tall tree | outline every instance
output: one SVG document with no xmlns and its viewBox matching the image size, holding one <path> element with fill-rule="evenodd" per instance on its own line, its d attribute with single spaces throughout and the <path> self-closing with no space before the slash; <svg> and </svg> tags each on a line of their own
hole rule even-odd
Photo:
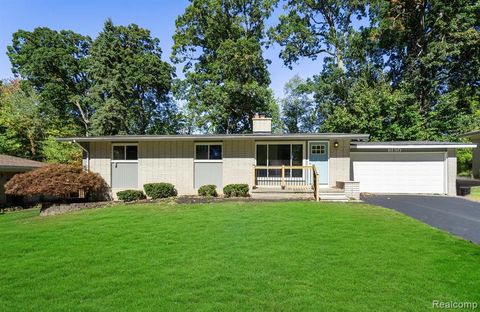
<svg viewBox="0 0 480 312">
<path fill-rule="evenodd" d="M 271 40 L 279 44 L 283 48 L 280 54 L 286 65 L 291 66 L 301 58 L 304 57 L 315 59 L 321 55 L 326 56 L 325 60 L 329 63 L 333 64 L 341 70 L 344 70 L 344 65 L 345 51 L 348 46 L 348 38 L 354 31 L 352 24 L 352 19 L 355 18 L 359 19 L 365 15 L 365 3 L 360 0 L 286 0 L 283 7 L 285 13 L 280 15 L 278 24 L 268 30 Z"/>
<path fill-rule="evenodd" d="M 379 45 L 387 59 L 386 68 L 395 87 L 400 88 L 413 95 L 412 100 L 418 104 L 420 113 L 424 119 L 424 127 L 429 133 L 429 139 L 438 139 L 447 138 L 471 127 L 474 122 L 472 113 L 480 101 L 480 5 L 479 1 L 459 0 L 411 0 L 405 1 L 378 2 L 371 7 L 371 16 L 378 25 Z"/>
<path fill-rule="evenodd" d="M 314 132 L 318 130 L 317 114 L 316 113 L 314 102 L 309 96 L 305 89 L 306 82 L 297 75 L 296 75 L 286 83 L 284 89 L 286 96 L 285 98 L 281 100 L 282 110 L 282 117 L 285 128 L 286 131 L 290 133 L 309 132 Z"/>
<path fill-rule="evenodd" d="M 90 38 L 67 30 L 57 31 L 44 27 L 39 27 L 32 32 L 20 30 L 13 34 L 12 45 L 8 47 L 8 55 L 12 64 L 14 73 L 20 76 L 39 93 L 41 99 L 39 108 L 47 117 L 46 122 L 65 125 L 73 121 L 84 128 L 84 133 L 88 133 L 92 108 L 87 96 L 90 86 L 90 82 L 86 69 L 86 60 L 91 42 Z"/>
<path fill-rule="evenodd" d="M 45 114 L 41 112 L 40 98 L 31 87 L 24 84 L 23 87 L 18 79 L 6 83 L 0 86 L 0 153 L 33 159 L 67 163 L 76 162 L 81 159 L 81 153 L 76 146 L 66 143 L 55 142 L 55 137 L 64 136 L 75 135 L 78 130 L 73 124 L 62 125 L 57 123 L 45 123 Z"/>
<path fill-rule="evenodd" d="M 39 99 L 32 91 L 28 92 L 22 89 L 19 80 L 13 80 L 0 87 L 0 153 L 35 159 L 39 159 L 39 142 L 43 137 L 42 119 L 38 111 Z"/>
<path fill-rule="evenodd" d="M 186 8 L 185 13 L 177 18 L 172 58 L 175 63 L 183 63 L 185 76 L 183 97 L 187 102 L 188 109 L 194 117 L 194 124 L 203 131 L 218 133 L 240 133 L 251 130 L 251 119 L 256 112 L 273 113 L 276 109 L 271 91 L 269 88 L 270 80 L 267 66 L 268 62 L 263 56 L 262 50 L 265 34 L 265 21 L 271 13 L 272 3 L 268 0 L 191 0 L 190 5 Z"/>
<path fill-rule="evenodd" d="M 126 26 L 114 26 L 111 20 L 107 20 L 102 31 L 92 44 L 89 61 L 89 71 L 94 82 L 92 93 L 96 109 L 92 124 L 94 134 L 146 134 L 159 129 L 156 124 L 168 122 L 170 115 L 164 118 L 164 114 L 172 111 L 169 95 L 174 71 L 173 67 L 161 59 L 162 52 L 159 46 L 159 39 L 152 37 L 150 31 L 133 24 Z M 168 110 L 163 104 L 168 103 Z"/>
<path fill-rule="evenodd" d="M 409 140 L 426 139 L 427 134 L 422 127 L 422 119 L 418 112 L 418 107 L 409 105 L 410 96 L 401 90 L 395 90 L 382 72 L 363 70 L 360 76 L 352 75 L 343 75 L 341 80 L 337 75 L 325 72 L 317 76 L 311 85 L 313 89 L 319 115 L 323 116 L 321 131 L 330 132 L 369 133 L 371 141 Z"/>
</svg>

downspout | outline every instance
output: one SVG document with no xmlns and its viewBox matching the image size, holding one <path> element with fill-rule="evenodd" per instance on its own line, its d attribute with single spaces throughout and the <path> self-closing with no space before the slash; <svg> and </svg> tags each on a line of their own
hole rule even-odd
<svg viewBox="0 0 480 312">
<path fill-rule="evenodd" d="M 75 144 L 81 148 L 86 154 L 87 168 L 87 172 L 91 171 L 90 170 L 89 159 L 89 151 L 86 149 L 80 144 L 75 140 L 72 140 L 71 143 Z"/>
</svg>

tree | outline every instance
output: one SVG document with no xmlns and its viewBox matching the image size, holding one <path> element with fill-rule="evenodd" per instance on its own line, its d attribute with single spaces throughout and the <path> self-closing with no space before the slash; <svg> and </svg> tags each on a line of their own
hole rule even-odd
<svg viewBox="0 0 480 312">
<path fill-rule="evenodd" d="M 371 15 L 378 28 L 379 46 L 386 57 L 385 67 L 395 88 L 400 88 L 412 95 L 411 100 L 417 104 L 429 139 L 448 139 L 469 128 L 475 124 L 473 113 L 478 105 L 480 98 L 479 88 L 480 84 L 480 3 L 476 1 L 459 0 L 455 1 L 437 0 L 415 0 L 411 1 L 377 2 L 371 9 Z"/>
<path fill-rule="evenodd" d="M 64 125 L 73 122 L 84 127 L 84 133 L 88 134 L 92 108 L 87 96 L 91 82 L 86 71 L 86 60 L 91 42 L 91 38 L 67 30 L 57 31 L 44 27 L 38 27 L 32 32 L 20 30 L 13 34 L 12 45 L 7 47 L 10 60 L 15 74 L 19 75 L 40 94 L 39 110 L 48 118 L 44 118 L 46 123 L 55 123 Z"/>
<path fill-rule="evenodd" d="M 43 137 L 43 121 L 38 111 L 39 102 L 38 98 L 32 90 L 26 87 L 22 90 L 20 80 L 13 80 L 0 87 L 0 153 L 35 159 L 40 159 L 39 146 L 39 142 Z"/>
<path fill-rule="evenodd" d="M 257 111 L 273 115 L 272 107 L 273 97 L 269 88 L 270 80 L 267 67 L 268 61 L 263 57 L 262 48 L 264 44 L 265 30 L 264 22 L 271 12 L 272 6 L 271 0 L 193 0 L 182 15 L 177 18 L 172 57 L 173 62 L 184 64 L 185 79 L 183 83 L 183 99 L 187 101 L 187 107 L 194 124 L 204 132 L 225 133 L 240 133 L 252 130 L 251 119 Z"/>
<path fill-rule="evenodd" d="M 174 68 L 160 59 L 162 52 L 159 46 L 159 39 L 151 37 L 150 31 L 133 24 L 126 26 L 114 26 L 111 20 L 107 20 L 102 31 L 92 44 L 89 61 L 89 72 L 94 82 L 92 90 L 96 110 L 93 118 L 92 133 L 97 134 L 144 134 L 149 133 L 151 129 L 156 128 L 155 123 L 163 123 L 169 121 L 162 116 L 171 112 L 169 95 Z M 164 102 L 169 104 L 168 111 L 163 106 Z"/>
<path fill-rule="evenodd" d="M 0 153 L 38 160 L 45 160 L 50 162 L 73 163 L 79 162 L 81 158 L 81 152 L 77 147 L 64 143 L 56 142 L 54 137 L 74 135 L 79 131 L 74 125 L 70 124 L 64 125 L 45 123 L 45 118 L 40 107 L 40 98 L 30 86 L 26 85 L 22 85 L 20 80 L 12 80 L 0 86 Z"/>
<path fill-rule="evenodd" d="M 354 31 L 352 24 L 352 17 L 359 19 L 365 16 L 365 2 L 358 0 L 287 0 L 283 7 L 285 14 L 280 15 L 278 24 L 269 29 L 269 35 L 271 40 L 279 44 L 283 48 L 280 54 L 286 65 L 290 66 L 304 56 L 315 60 L 320 54 L 327 55 L 325 61 L 334 65 L 343 71 L 344 67 L 345 50 L 348 48 L 349 37 Z"/>
<path fill-rule="evenodd" d="M 422 120 L 418 112 L 418 107 L 408 105 L 409 95 L 400 90 L 394 90 L 384 75 L 380 74 L 375 75 L 364 73 L 359 77 L 346 76 L 343 80 L 332 80 L 328 75 L 316 77 L 315 86 L 315 98 L 319 104 L 318 108 L 320 113 L 324 118 L 320 130 L 327 132 L 368 133 L 372 141 L 408 140 L 425 139 L 426 135 L 422 126 Z"/>
<path fill-rule="evenodd" d="M 305 90 L 305 86 L 306 82 L 297 75 L 296 75 L 287 82 L 284 89 L 286 94 L 285 98 L 281 100 L 282 110 L 282 118 L 285 126 L 285 130 L 290 133 L 309 132 L 314 132 L 318 129 L 317 118 L 314 103 Z"/>
</svg>

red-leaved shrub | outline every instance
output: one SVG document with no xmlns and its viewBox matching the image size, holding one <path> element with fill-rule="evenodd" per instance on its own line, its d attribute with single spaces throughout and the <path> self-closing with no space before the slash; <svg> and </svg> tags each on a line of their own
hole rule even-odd
<svg viewBox="0 0 480 312">
<path fill-rule="evenodd" d="M 83 191 L 91 199 L 108 199 L 108 186 L 102 177 L 98 174 L 84 171 L 81 166 L 61 164 L 53 164 L 39 168 L 29 172 L 14 175 L 5 185 L 5 193 L 10 195 L 29 196 L 54 196 L 63 198 L 72 193 Z"/>
</svg>

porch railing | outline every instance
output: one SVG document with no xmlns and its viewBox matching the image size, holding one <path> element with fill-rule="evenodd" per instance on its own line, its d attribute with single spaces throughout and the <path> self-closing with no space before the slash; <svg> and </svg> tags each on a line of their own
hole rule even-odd
<svg viewBox="0 0 480 312">
<path fill-rule="evenodd" d="M 319 175 L 314 165 L 304 166 L 257 166 L 253 165 L 253 188 L 262 187 L 280 187 L 283 189 L 313 189 L 315 200 L 319 200 Z"/>
</svg>

